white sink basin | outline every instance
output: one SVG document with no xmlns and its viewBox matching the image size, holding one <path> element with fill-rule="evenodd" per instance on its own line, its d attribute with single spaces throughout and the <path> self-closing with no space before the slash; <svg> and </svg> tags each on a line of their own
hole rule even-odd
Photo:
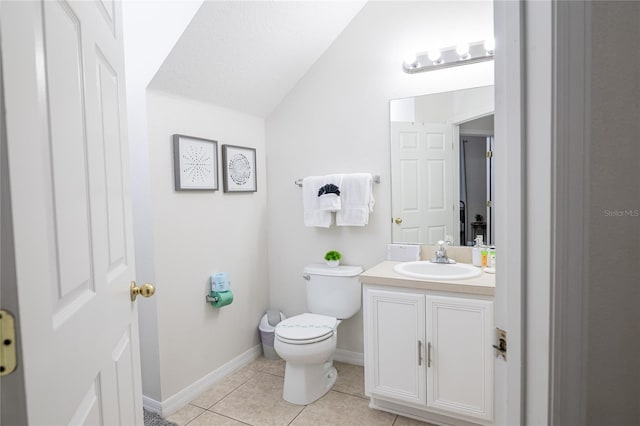
<svg viewBox="0 0 640 426">
<path fill-rule="evenodd" d="M 423 279 L 448 280 L 456 280 L 473 278 L 481 275 L 481 269 L 472 265 L 459 263 L 453 264 L 447 264 L 433 263 L 429 261 L 414 261 L 401 263 L 394 266 L 394 271 L 400 274 L 411 277 Z"/>
</svg>

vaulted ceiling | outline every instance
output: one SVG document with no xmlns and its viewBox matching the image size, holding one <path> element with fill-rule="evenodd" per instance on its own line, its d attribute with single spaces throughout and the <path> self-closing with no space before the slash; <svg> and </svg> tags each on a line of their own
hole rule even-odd
<svg viewBox="0 0 640 426">
<path fill-rule="evenodd" d="M 364 5 L 365 1 L 205 1 L 151 82 L 149 87 L 263 117 L 267 117 L 338 36 Z"/>
</svg>

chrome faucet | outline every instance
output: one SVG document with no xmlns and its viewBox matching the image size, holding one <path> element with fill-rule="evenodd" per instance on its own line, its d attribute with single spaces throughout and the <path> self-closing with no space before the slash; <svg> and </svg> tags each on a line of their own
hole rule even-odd
<svg viewBox="0 0 640 426">
<path fill-rule="evenodd" d="M 436 246 L 435 257 L 431 259 L 431 263 L 440 263 L 444 264 L 457 263 L 452 259 L 448 259 L 446 251 L 446 245 L 449 245 L 450 243 L 448 240 L 447 242 L 440 240 Z"/>
</svg>

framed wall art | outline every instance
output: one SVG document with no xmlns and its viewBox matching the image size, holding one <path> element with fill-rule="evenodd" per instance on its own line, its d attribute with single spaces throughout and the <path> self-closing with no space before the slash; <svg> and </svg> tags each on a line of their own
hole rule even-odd
<svg viewBox="0 0 640 426">
<path fill-rule="evenodd" d="M 256 162 L 256 150 L 252 148 L 230 145 L 222 145 L 223 175 L 224 192 L 257 192 Z"/>
<path fill-rule="evenodd" d="M 174 163 L 174 178 L 176 191 L 197 190 L 214 191 L 219 189 L 218 180 L 218 166 L 217 141 L 177 134 L 173 134 Z"/>
</svg>

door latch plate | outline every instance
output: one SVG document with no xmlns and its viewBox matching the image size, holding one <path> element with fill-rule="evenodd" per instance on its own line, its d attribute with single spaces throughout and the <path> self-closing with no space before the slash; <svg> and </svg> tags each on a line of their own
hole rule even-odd
<svg viewBox="0 0 640 426">
<path fill-rule="evenodd" d="M 16 369 L 17 363 L 15 333 L 15 321 L 13 316 L 8 312 L 4 310 L 0 310 L 0 377 L 5 376 L 11 373 Z"/>
<path fill-rule="evenodd" d="M 496 328 L 496 333 L 497 345 L 492 345 L 496 352 L 496 357 L 503 359 L 505 361 L 507 361 L 507 332 L 499 328 Z"/>
</svg>

